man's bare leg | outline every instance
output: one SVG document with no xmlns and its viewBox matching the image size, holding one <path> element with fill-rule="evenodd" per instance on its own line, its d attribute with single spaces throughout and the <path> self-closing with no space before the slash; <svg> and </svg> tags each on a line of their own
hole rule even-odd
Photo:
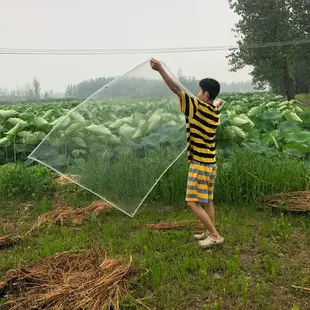
<svg viewBox="0 0 310 310">
<path fill-rule="evenodd" d="M 207 230 L 208 230 L 211 236 L 214 240 L 218 240 L 222 238 L 221 237 L 214 226 L 208 214 L 198 203 L 194 202 L 187 202 L 188 205 L 199 219 L 203 224 L 206 229 Z"/>
<path fill-rule="evenodd" d="M 211 201 L 206 204 L 204 204 L 204 208 L 207 213 L 208 214 L 213 225 L 215 225 L 215 217 L 214 206 L 213 201 Z"/>
<path fill-rule="evenodd" d="M 211 202 L 205 203 L 207 204 L 202 204 L 202 206 L 209 216 L 210 219 L 213 225 L 215 225 L 215 218 L 214 205 L 212 200 Z M 197 240 L 202 240 L 208 237 L 209 231 L 207 231 L 199 234 L 195 234 L 194 237 Z"/>
</svg>

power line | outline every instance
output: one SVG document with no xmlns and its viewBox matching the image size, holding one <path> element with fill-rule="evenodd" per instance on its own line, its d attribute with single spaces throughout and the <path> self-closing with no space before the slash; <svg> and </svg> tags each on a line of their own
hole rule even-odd
<svg viewBox="0 0 310 310">
<path fill-rule="evenodd" d="M 218 46 L 196 47 L 165 48 L 134 49 L 32 49 L 10 48 L 0 48 L 0 55 L 113 55 L 136 54 L 145 54 L 154 53 L 152 54 L 161 53 L 159 54 L 168 53 L 179 53 L 200 52 L 221 51 L 235 49 L 252 49 L 270 47 L 275 47 L 293 45 L 298 45 L 310 43 L 310 39 L 306 40 L 300 40 L 279 42 L 275 42 L 258 44 L 234 46 L 230 45 L 226 46 Z"/>
</svg>

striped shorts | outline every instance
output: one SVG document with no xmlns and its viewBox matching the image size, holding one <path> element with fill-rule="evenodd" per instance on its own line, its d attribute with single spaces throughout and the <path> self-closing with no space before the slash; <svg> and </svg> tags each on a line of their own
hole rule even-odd
<svg viewBox="0 0 310 310">
<path fill-rule="evenodd" d="M 216 164 L 206 164 L 195 161 L 192 161 L 189 167 L 188 178 L 187 182 L 186 201 L 189 202 L 196 202 L 205 204 L 206 203 L 213 201 L 213 197 L 214 185 L 216 177 L 216 168 L 217 168 Z"/>
</svg>

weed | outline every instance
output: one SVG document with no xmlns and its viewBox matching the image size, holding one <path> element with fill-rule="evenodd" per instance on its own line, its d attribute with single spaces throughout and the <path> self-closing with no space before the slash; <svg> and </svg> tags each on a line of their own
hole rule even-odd
<svg viewBox="0 0 310 310">
<path fill-rule="evenodd" d="M 10 199 L 23 200 L 36 199 L 45 195 L 50 195 L 54 192 L 53 181 L 53 174 L 50 169 L 42 166 L 31 166 L 29 167 L 23 164 L 8 164 L 6 165 L 0 166 L 0 195 L 2 199 Z"/>
<path fill-rule="evenodd" d="M 274 225 L 273 225 L 275 232 L 281 236 L 283 238 L 288 238 L 291 236 L 292 232 L 292 226 L 287 217 L 286 218 L 282 212 L 280 216 L 281 217 L 274 219 Z"/>
<path fill-rule="evenodd" d="M 251 279 L 251 277 L 243 277 L 242 282 L 242 300 L 243 306 L 247 306 L 248 302 L 248 296 L 249 282 Z"/>
</svg>

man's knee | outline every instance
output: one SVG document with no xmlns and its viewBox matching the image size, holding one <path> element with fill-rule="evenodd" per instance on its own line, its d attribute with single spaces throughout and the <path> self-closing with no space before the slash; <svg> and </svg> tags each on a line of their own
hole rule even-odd
<svg viewBox="0 0 310 310">
<path fill-rule="evenodd" d="M 187 206 L 191 208 L 191 209 L 199 207 L 199 203 L 198 202 L 190 201 L 185 202 L 187 203 Z"/>
<path fill-rule="evenodd" d="M 204 207 L 207 208 L 212 208 L 213 206 L 213 200 L 210 201 L 204 204 Z"/>
</svg>

